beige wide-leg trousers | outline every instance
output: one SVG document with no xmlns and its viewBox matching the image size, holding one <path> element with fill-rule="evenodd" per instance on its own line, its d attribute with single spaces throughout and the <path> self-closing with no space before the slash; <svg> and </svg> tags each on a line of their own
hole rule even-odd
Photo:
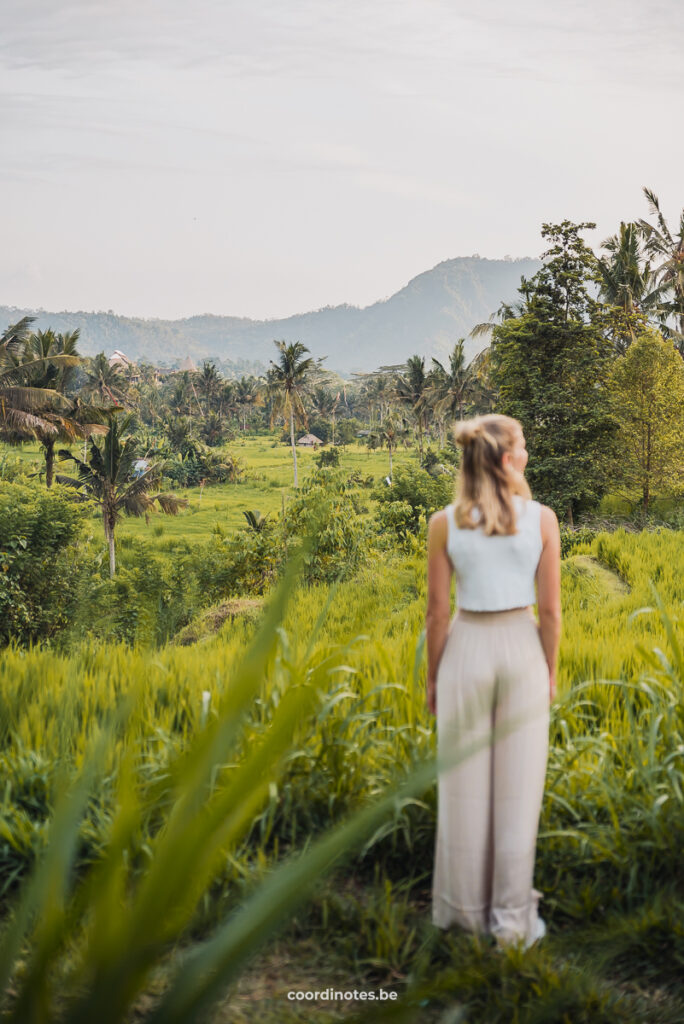
<svg viewBox="0 0 684 1024">
<path fill-rule="evenodd" d="M 440 772 L 438 780 L 438 816 L 433 878 L 432 924 L 445 929 L 454 924 L 469 930 L 494 934 L 499 942 L 534 941 L 537 927 L 537 907 L 541 894 L 532 887 L 537 833 L 543 793 L 548 746 L 549 676 L 538 627 L 531 608 L 476 614 L 459 609 L 452 620 L 437 674 L 437 746 L 440 759 L 479 745 L 476 751 L 459 763 Z"/>
</svg>

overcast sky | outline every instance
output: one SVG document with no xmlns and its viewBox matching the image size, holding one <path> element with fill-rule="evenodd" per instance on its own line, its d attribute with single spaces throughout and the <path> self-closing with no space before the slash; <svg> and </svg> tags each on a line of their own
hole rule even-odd
<svg viewBox="0 0 684 1024">
<path fill-rule="evenodd" d="M 364 305 L 395 292 L 418 273 L 455 256 L 538 256 L 541 223 L 567 218 L 599 223 L 588 239 L 596 245 L 624 221 L 648 214 L 641 186 L 653 188 L 674 228 L 684 202 L 681 63 L 684 50 L 684 7 L 674 0 L 376 0 L 2 0 L 0 11 L 0 104 L 2 213 L 0 257 L 0 304 L 172 318 L 206 312 L 269 318 L 343 302 Z"/>
</svg>

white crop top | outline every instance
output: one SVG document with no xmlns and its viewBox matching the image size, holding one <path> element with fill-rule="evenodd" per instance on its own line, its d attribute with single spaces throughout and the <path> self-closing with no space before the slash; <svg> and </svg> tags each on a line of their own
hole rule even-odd
<svg viewBox="0 0 684 1024">
<path fill-rule="evenodd" d="M 517 533 L 512 535 L 485 535 L 480 527 L 470 529 L 457 527 L 454 515 L 454 503 L 446 506 L 448 528 L 447 551 L 457 578 L 457 605 L 465 610 L 480 611 L 496 611 L 534 605 L 536 601 L 534 581 L 542 550 L 541 527 L 541 504 L 514 494 L 513 499 L 516 510 Z M 480 516 L 477 506 L 473 511 L 473 518 L 477 521 Z"/>
</svg>

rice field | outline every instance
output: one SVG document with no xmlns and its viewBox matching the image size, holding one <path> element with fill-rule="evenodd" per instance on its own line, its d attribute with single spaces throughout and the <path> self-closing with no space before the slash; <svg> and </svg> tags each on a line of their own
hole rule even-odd
<svg viewBox="0 0 684 1024">
<path fill-rule="evenodd" d="M 547 1023 L 684 1020 L 684 869 L 684 747 L 682 621 L 684 582 L 681 531 L 661 529 L 643 533 L 607 532 L 573 548 L 562 564 L 563 636 L 536 871 L 549 937 L 537 948 L 500 954 L 472 937 L 431 928 L 429 903 L 435 821 L 434 722 L 424 703 L 425 554 L 419 542 L 413 552 L 387 548 L 351 579 L 331 587 L 298 585 L 296 564 L 260 614 L 256 604 L 201 611 L 184 641 L 150 649 L 89 641 L 66 656 L 55 650 L 7 650 L 0 655 L 0 761 L 3 783 L 0 819 L 0 874 L 5 926 L 0 942 L 0 971 L 8 1021 L 280 1021 L 381 1020 L 376 1006 L 287 999 L 290 990 L 359 989 L 396 992 L 395 1020 Z M 252 438 L 248 464 L 266 479 L 205 489 L 201 506 L 183 518 L 163 520 L 164 536 L 146 535 L 153 546 L 176 536 L 206 538 L 216 522 L 237 529 L 243 506 L 275 511 L 290 485 L 289 451 Z M 387 453 L 350 452 L 342 460 L 376 474 Z M 144 521 L 127 521 L 121 538 L 146 530 Z"/>
<path fill-rule="evenodd" d="M 243 464 L 244 473 L 237 483 L 209 484 L 202 491 L 198 488 L 176 488 L 173 492 L 189 500 L 188 508 L 175 517 L 153 516 L 149 525 L 144 519 L 128 518 L 117 528 L 117 537 L 146 539 L 154 544 L 155 538 L 164 537 L 165 541 L 206 539 L 216 527 L 230 531 L 244 526 L 243 510 L 258 509 L 265 514 L 281 513 L 283 501 L 294 493 L 292 447 L 277 440 L 276 436 L 251 436 L 225 446 L 226 450 L 237 456 Z M 350 473 L 357 472 L 381 479 L 389 473 L 388 451 L 371 450 L 357 444 L 345 446 L 339 464 Z M 0 444 L 0 482 L 4 458 L 9 463 L 19 460 L 34 473 L 39 474 L 44 465 L 40 447 L 36 442 L 15 447 Z M 299 447 L 296 454 L 300 481 L 314 469 L 318 452 Z M 393 468 L 415 463 L 415 454 L 406 448 L 393 453 Z M 57 462 L 55 473 L 63 470 Z"/>
</svg>

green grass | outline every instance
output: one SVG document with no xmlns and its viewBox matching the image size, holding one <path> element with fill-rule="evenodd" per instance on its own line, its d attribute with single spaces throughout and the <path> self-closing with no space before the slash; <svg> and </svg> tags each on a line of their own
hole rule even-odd
<svg viewBox="0 0 684 1024">
<path fill-rule="evenodd" d="M 283 503 L 295 492 L 291 446 L 279 442 L 273 447 L 274 438 L 250 437 L 224 446 L 242 459 L 246 470 L 244 478 L 236 483 L 208 484 L 201 493 L 200 487 L 174 490 L 178 495 L 188 499 L 190 506 L 176 517 L 151 516 L 149 525 L 143 519 L 127 518 L 117 528 L 117 538 L 132 537 L 154 540 L 153 526 L 163 521 L 165 550 L 176 540 L 205 541 L 217 525 L 227 533 L 245 526 L 243 510 L 258 509 L 265 514 L 280 514 Z M 372 451 L 353 443 L 341 451 L 340 467 L 348 472 L 359 471 L 365 476 L 372 474 L 377 479 L 383 478 L 389 471 L 388 451 Z M 9 461 L 18 458 L 34 472 L 41 470 L 43 463 L 40 446 L 36 443 L 11 447 L 0 445 L 0 459 L 5 452 Z M 298 471 L 300 483 L 315 466 L 316 453 L 306 449 L 297 450 Z M 415 463 L 415 452 L 405 449 L 393 454 L 393 467 Z M 55 472 L 61 472 L 57 462 Z"/>
<path fill-rule="evenodd" d="M 550 936 L 538 949 L 501 956 L 465 935 L 436 933 L 429 925 L 429 888 L 436 808 L 434 785 L 397 805 L 346 866 L 321 882 L 309 902 L 294 912 L 280 937 L 272 934 L 209 1019 L 224 1022 L 350 1019 L 349 1006 L 293 1005 L 286 998 L 290 988 L 395 988 L 415 1001 L 405 1020 L 439 1021 L 447 1008 L 467 1021 L 553 1024 L 650 1021 L 674 1024 L 684 1018 L 684 881 L 680 859 L 684 836 L 684 749 L 682 633 L 682 531 L 602 533 L 574 550 L 562 565 L 563 632 L 559 665 L 559 700 L 552 713 L 550 755 L 538 850 L 536 885 L 542 889 Z M 332 593 L 326 585 L 293 589 L 234 751 L 217 765 L 213 783 L 218 800 L 237 769 L 266 737 L 287 695 L 315 679 L 319 700 L 293 717 L 291 754 L 272 772 L 239 838 L 223 847 L 201 899 L 180 932 L 178 945 L 164 948 L 129 1019 L 143 1020 L 170 985 L 183 959 L 255 893 L 270 869 L 379 795 L 394 779 L 434 751 L 434 721 L 425 708 L 423 630 L 426 598 L 425 551 L 383 550 Z M 100 726 L 130 692 L 139 692 L 138 708 L 105 752 L 102 769 L 79 828 L 76 861 L 80 876 L 110 848 L 124 792 L 141 815 L 126 848 L 127 882 L 133 889 L 148 869 L 186 751 L 204 735 L 203 692 L 211 692 L 210 724 L 233 708 L 237 673 L 255 629 L 255 607 L 225 601 L 201 611 L 175 643 L 154 651 L 91 642 L 67 656 L 54 651 L 4 651 L 0 657 L 0 769 L 4 782 L 1 811 L 0 868 L 7 903 L 43 846 L 63 771 L 77 773 Z M 243 527 L 242 507 L 279 512 L 282 494 L 292 494 L 289 450 L 252 437 L 241 451 L 260 480 L 205 489 L 201 506 L 185 515 L 122 523 L 119 544 L 123 565 L 137 536 L 161 552 L 184 540 L 207 539 L 217 522 L 226 531 Z M 384 476 L 387 454 L 352 450 L 341 457 L 348 468 Z M 92 550 L 101 548 L 99 523 L 93 522 Z M 68 951 L 63 967 L 67 978 L 73 962 Z"/>
</svg>

